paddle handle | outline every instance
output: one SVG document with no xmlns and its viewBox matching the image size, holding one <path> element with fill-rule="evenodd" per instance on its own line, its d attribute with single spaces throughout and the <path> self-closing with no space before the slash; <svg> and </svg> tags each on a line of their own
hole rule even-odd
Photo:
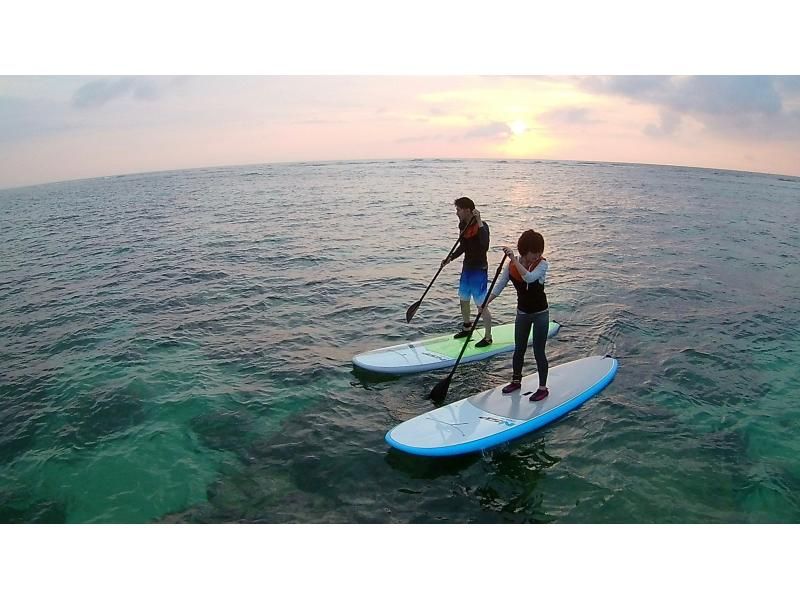
<svg viewBox="0 0 800 598">
<path fill-rule="evenodd" d="M 453 375 L 464 353 L 468 343 L 471 339 L 472 333 L 477 325 L 482 313 L 486 306 L 490 295 L 500 274 L 507 256 L 505 252 L 497 269 L 493 279 L 487 291 L 484 299 L 476 317 L 471 326 L 470 332 L 467 336 L 455 363 L 448 378 L 452 378 Z"/>
</svg>

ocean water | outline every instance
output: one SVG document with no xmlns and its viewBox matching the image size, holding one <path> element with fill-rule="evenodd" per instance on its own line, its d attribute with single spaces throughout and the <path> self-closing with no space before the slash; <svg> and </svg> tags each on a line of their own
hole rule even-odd
<svg viewBox="0 0 800 598">
<path fill-rule="evenodd" d="M 0 191 L 0 522 L 330 522 L 417 523 L 438 522 L 671 523 L 800 522 L 800 265 L 800 179 L 795 177 L 661 166 L 583 162 L 415 160 L 264 165 L 109 177 Z M 458 234 L 452 201 L 463 194 L 473 198 L 492 231 L 491 272 L 502 256 L 498 248 L 531 227 L 544 233 L 551 269 L 547 288 L 552 317 L 564 327 L 547 345 L 551 366 L 589 355 L 611 353 L 621 361 L 616 379 L 602 393 L 554 424 L 495 450 L 460 458 L 426 459 L 391 451 L 382 438 L 393 425 L 433 408 L 426 395 L 447 371 L 404 377 L 377 376 L 354 370 L 350 360 L 358 352 L 458 329 L 460 318 L 456 293 L 459 264 L 446 267 L 410 325 L 404 312 L 421 294 Z M 510 376 L 510 354 L 458 368 L 447 395 L 450 402 L 505 382 Z M 508 290 L 494 304 L 496 322 L 514 321 L 514 294 Z M 536 368 L 529 353 L 525 374 Z"/>
</svg>

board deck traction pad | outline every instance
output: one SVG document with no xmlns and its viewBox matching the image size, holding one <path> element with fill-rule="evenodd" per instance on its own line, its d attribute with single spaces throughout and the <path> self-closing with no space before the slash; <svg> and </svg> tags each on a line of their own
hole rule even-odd
<svg viewBox="0 0 800 598">
<path fill-rule="evenodd" d="M 361 353 L 353 358 L 353 364 L 367 370 L 385 373 L 400 374 L 421 372 L 450 367 L 454 364 L 464 344 L 464 338 L 454 339 L 453 334 L 450 334 L 413 342 L 405 343 Z M 514 350 L 514 323 L 492 326 L 492 344 L 481 349 L 474 345 L 484 338 L 484 328 L 474 331 L 460 362 L 467 363 L 484 359 Z M 551 320 L 548 332 L 548 338 L 555 337 L 562 325 Z M 533 337 L 532 328 L 529 344 Z"/>
</svg>

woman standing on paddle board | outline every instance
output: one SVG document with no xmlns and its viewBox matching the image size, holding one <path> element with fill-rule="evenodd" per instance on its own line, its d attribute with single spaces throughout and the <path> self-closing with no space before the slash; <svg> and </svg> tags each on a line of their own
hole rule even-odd
<svg viewBox="0 0 800 598">
<path fill-rule="evenodd" d="M 453 338 L 465 338 L 470 332 L 472 321 L 470 310 L 470 299 L 474 300 L 479 309 L 486 295 L 488 278 L 488 267 L 487 256 L 490 240 L 489 228 L 487 223 L 481 220 L 480 212 L 476 209 L 473 201 L 467 197 L 460 197 L 454 201 L 459 222 L 459 228 L 463 234 L 461 241 L 449 257 L 442 261 L 442 267 L 464 254 L 464 258 L 459 286 L 459 295 L 463 324 L 462 330 L 455 334 Z M 485 333 L 484 338 L 476 343 L 476 347 L 485 347 L 492 344 L 491 330 L 492 326 L 491 313 L 485 308 L 483 315 Z"/>
<path fill-rule="evenodd" d="M 539 389 L 530 397 L 530 401 L 540 401 L 548 396 L 549 391 L 546 385 L 548 372 L 548 363 L 545 352 L 549 326 L 549 308 L 544 288 L 546 275 L 549 267 L 547 260 L 542 256 L 544 249 L 544 240 L 541 234 L 532 230 L 527 230 L 519 237 L 517 247 L 520 256 L 515 256 L 512 248 L 504 246 L 503 250 L 510 259 L 509 265 L 505 268 L 487 302 L 487 306 L 500 294 L 510 279 L 516 289 L 518 298 L 515 325 L 515 349 L 512 362 L 513 373 L 511 383 L 504 387 L 502 392 L 508 394 L 517 391 L 521 388 L 522 372 L 527 344 L 532 326 L 534 331 L 533 345 L 539 380 Z"/>
</svg>

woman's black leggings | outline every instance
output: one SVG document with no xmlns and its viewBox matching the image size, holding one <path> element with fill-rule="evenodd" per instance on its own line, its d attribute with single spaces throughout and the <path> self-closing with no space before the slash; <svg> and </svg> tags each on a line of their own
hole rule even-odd
<svg viewBox="0 0 800 598">
<path fill-rule="evenodd" d="M 545 350 L 549 329 L 549 309 L 541 312 L 530 314 L 517 311 L 515 323 L 515 349 L 512 362 L 513 366 L 513 380 L 521 380 L 525 353 L 527 349 L 527 342 L 530 336 L 531 327 L 533 327 L 534 334 L 532 343 L 538 372 L 540 386 L 546 386 L 548 371 L 548 362 L 545 354 Z"/>
</svg>

